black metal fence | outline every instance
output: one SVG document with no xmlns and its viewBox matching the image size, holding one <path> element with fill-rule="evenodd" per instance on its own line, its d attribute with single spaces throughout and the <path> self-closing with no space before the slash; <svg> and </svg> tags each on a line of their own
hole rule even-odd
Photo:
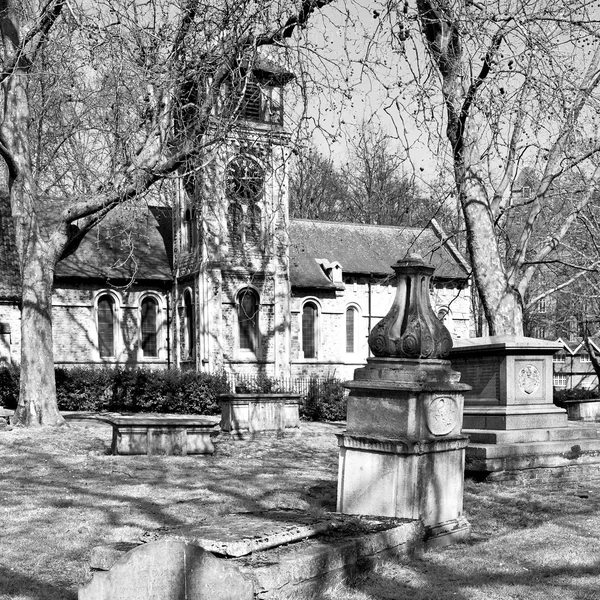
<svg viewBox="0 0 600 600">
<path fill-rule="evenodd" d="M 232 392 L 242 393 L 265 392 L 265 393 L 274 392 L 295 393 L 305 397 L 310 394 L 320 398 L 324 386 L 329 386 L 337 384 L 341 386 L 342 380 L 330 375 L 320 376 L 307 376 L 288 378 L 275 378 L 264 375 L 236 374 L 228 374 L 228 379 L 230 383 Z"/>
</svg>

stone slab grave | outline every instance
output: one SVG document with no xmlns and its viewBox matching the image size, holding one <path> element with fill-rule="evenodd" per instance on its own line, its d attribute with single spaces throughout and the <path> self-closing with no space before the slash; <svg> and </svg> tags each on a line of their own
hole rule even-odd
<svg viewBox="0 0 600 600">
<path fill-rule="evenodd" d="M 218 400 L 221 407 L 221 429 L 223 433 L 234 439 L 246 439 L 266 435 L 274 435 L 281 436 L 298 434 L 300 425 L 299 412 L 300 395 L 291 393 L 236 393 L 219 395 Z"/>
<path fill-rule="evenodd" d="M 345 515 L 326 513 L 316 516 L 292 509 L 272 510 L 225 515 L 209 522 L 194 523 L 180 528 L 145 533 L 138 542 L 105 545 L 93 549 L 90 562 L 94 577 L 79 590 L 79 600 L 107 600 L 114 597 L 123 600 L 196 598 L 192 595 L 177 595 L 182 588 L 181 581 L 196 575 L 196 569 L 209 569 L 211 574 L 201 581 L 212 581 L 219 589 L 207 589 L 198 597 L 206 600 L 221 599 L 314 597 L 325 588 L 366 569 L 386 558 L 408 556 L 421 548 L 424 531 L 421 521 Z M 173 558 L 166 561 L 167 576 L 161 578 L 162 567 L 160 561 L 165 552 L 182 556 L 186 553 L 187 566 L 182 567 L 180 558 L 178 576 L 173 576 Z M 129 567 L 148 573 L 146 582 L 136 576 L 137 585 L 134 589 L 127 581 Z M 156 596 L 151 580 L 172 581 L 168 590 L 161 583 Z M 191 575 L 182 573 L 182 569 L 192 571 Z M 190 554 L 190 547 L 201 551 Z M 251 588 L 250 596 L 246 596 L 247 586 Z"/>
<path fill-rule="evenodd" d="M 554 342 L 516 336 L 494 336 L 459 340 L 451 352 L 452 367 L 460 371 L 465 382 L 473 388 L 465 393 L 463 431 L 470 439 L 466 452 L 466 471 L 496 480 L 521 478 L 530 479 L 526 471 L 534 469 L 565 469 L 600 464 L 600 439 L 596 428 L 583 426 L 568 420 L 566 411 L 553 403 L 552 356 L 560 347 Z"/>
<path fill-rule="evenodd" d="M 143 414 L 125 415 L 114 413 L 72 413 L 64 415 L 67 420 L 93 419 L 107 423 L 112 426 L 112 439 L 111 450 L 112 454 L 127 455 L 177 455 L 210 454 L 215 453 L 212 438 L 218 435 L 218 424 L 215 419 L 183 415 L 163 415 Z"/>
</svg>

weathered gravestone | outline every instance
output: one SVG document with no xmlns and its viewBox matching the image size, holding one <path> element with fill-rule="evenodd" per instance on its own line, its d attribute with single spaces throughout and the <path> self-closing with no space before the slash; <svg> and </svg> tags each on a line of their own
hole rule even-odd
<svg viewBox="0 0 600 600">
<path fill-rule="evenodd" d="M 553 403 L 552 356 L 560 348 L 556 343 L 527 337 L 505 335 L 460 340 L 451 352 L 452 366 L 461 371 L 464 380 L 473 387 L 465 395 L 463 428 L 470 440 L 466 453 L 466 469 L 490 480 L 535 481 L 542 483 L 571 479 L 576 480 L 600 476 L 600 440 L 595 427 L 587 427 L 568 422 L 566 411 Z"/>
<path fill-rule="evenodd" d="M 240 572 L 234 565 L 218 559 L 210 553 L 195 545 L 176 540 L 162 540 L 141 545 L 123 555 L 112 567 L 109 571 L 95 573 L 91 581 L 79 590 L 78 600 L 252 600 L 254 596 L 253 583 Z"/>
<path fill-rule="evenodd" d="M 435 269 L 416 256 L 396 263 L 397 293 L 389 313 L 370 333 L 369 344 L 376 358 L 369 358 L 366 367 L 356 370 L 354 380 L 345 385 L 351 389 L 348 400 L 347 429 L 337 437 L 340 448 L 337 510 L 342 513 L 421 519 L 425 526 L 429 546 L 447 544 L 469 536 L 471 527 L 463 516 L 463 477 L 465 448 L 469 439 L 461 434 L 463 393 L 469 386 L 459 383 L 460 374 L 452 370 L 447 357 L 452 346 L 452 337 L 430 307 L 428 282 Z"/>
</svg>

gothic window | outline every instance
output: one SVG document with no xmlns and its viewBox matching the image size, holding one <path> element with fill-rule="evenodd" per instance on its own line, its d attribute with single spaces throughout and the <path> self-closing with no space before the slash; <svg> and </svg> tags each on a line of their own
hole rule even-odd
<svg viewBox="0 0 600 600">
<path fill-rule="evenodd" d="M 193 359 L 195 355 L 195 310 L 194 301 L 190 290 L 185 290 L 183 297 L 183 304 L 180 311 L 180 329 L 181 351 L 181 359 L 186 360 Z"/>
<path fill-rule="evenodd" d="M 115 301 L 112 296 L 108 294 L 104 294 L 98 299 L 97 306 L 97 318 L 98 348 L 100 358 L 108 358 L 116 356 L 115 346 L 116 336 L 116 310 Z"/>
<path fill-rule="evenodd" d="M 357 319 L 357 312 L 356 308 L 352 307 L 348 307 L 346 311 L 346 353 L 354 353 L 356 350 L 356 341 Z"/>
<path fill-rule="evenodd" d="M 249 241 L 258 241 L 261 229 L 261 216 L 260 201 L 262 200 L 264 184 L 264 172 L 260 165 L 250 157 L 240 156 L 229 163 L 226 176 L 227 196 L 229 201 L 228 216 L 228 228 L 232 244 L 236 245 L 243 244 Z"/>
<path fill-rule="evenodd" d="M 158 357 L 158 304 L 155 298 L 147 297 L 142 300 L 141 307 L 141 343 L 142 353 L 144 358 L 154 358 Z"/>
<path fill-rule="evenodd" d="M 259 301 L 256 292 L 249 288 L 245 288 L 238 294 L 237 311 L 238 337 L 240 350 L 256 353 L 258 348 L 259 326 Z"/>
<path fill-rule="evenodd" d="M 304 304 L 302 314 L 302 349 L 304 358 L 312 359 L 317 358 L 318 330 L 318 310 L 316 304 L 312 302 L 308 302 Z"/>
<path fill-rule="evenodd" d="M 195 248 L 197 241 L 197 235 L 196 214 L 195 209 L 191 209 L 187 208 L 185 212 L 184 219 L 183 246 L 184 250 L 191 252 Z"/>
</svg>

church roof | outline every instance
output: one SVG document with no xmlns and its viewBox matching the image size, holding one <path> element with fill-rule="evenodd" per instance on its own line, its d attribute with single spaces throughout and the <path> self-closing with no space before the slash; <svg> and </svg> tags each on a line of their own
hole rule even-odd
<svg viewBox="0 0 600 600">
<path fill-rule="evenodd" d="M 148 207 L 124 206 L 113 210 L 101 223 L 84 238 L 75 252 L 58 263 L 56 270 L 56 278 L 82 278 L 109 281 L 172 281 L 172 240 L 171 209 L 166 207 Z M 19 300 L 21 295 L 19 265 L 15 242 L 15 234 L 8 195 L 0 193 L 0 300 Z M 59 212 L 54 206 L 53 214 L 48 214 L 44 224 L 50 228 L 53 220 Z"/>
<path fill-rule="evenodd" d="M 171 210 L 165 207 L 123 206 L 115 209 L 93 230 L 85 237 L 75 252 L 58 263 L 56 272 L 57 278 L 98 278 L 110 281 L 119 280 L 149 280 L 170 281 L 172 277 L 172 239 Z"/>
<path fill-rule="evenodd" d="M 14 226 L 12 218 L 10 205 L 7 194 L 0 192 L 0 295 L 0 299 L 5 300 L 20 300 L 21 294 L 19 264 L 16 248 Z"/>
<path fill-rule="evenodd" d="M 344 273 L 384 276 L 394 274 L 391 265 L 411 254 L 416 253 L 436 267 L 433 278 L 465 282 L 468 277 L 465 260 L 458 256 L 456 250 L 443 242 L 439 229 L 373 225 L 293 219 L 290 224 L 290 276 L 292 285 L 296 287 L 326 288 L 333 289 L 337 287 L 325 274 L 318 261 L 336 261 L 340 263 Z"/>
</svg>

